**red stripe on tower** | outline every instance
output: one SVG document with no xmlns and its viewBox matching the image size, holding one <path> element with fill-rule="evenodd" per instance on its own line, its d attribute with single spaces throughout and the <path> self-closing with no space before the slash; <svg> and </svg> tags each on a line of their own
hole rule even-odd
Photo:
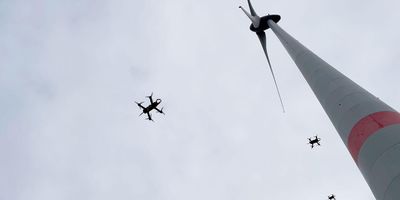
<svg viewBox="0 0 400 200">
<path fill-rule="evenodd" d="M 348 142 L 348 148 L 353 158 L 357 163 L 360 150 L 363 145 L 368 138 L 379 130 L 388 126 L 396 124 L 400 124 L 400 114 L 397 112 L 393 112 L 385 111 L 383 112 L 377 112 L 369 115 L 365 117 L 358 121 L 351 131 L 349 135 Z"/>
</svg>

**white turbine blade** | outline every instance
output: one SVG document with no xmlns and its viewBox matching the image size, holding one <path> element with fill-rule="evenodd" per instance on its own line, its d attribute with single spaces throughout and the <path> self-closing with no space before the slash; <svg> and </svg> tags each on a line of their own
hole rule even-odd
<svg viewBox="0 0 400 200">
<path fill-rule="evenodd" d="M 283 103 L 278 86 L 273 70 L 272 65 L 271 65 L 267 51 L 266 44 L 266 36 L 265 32 L 257 32 L 257 35 L 260 41 L 269 65 L 270 70 L 274 81 L 278 96 L 279 96 L 280 101 L 283 111 L 284 113 L 285 111 L 284 105 Z"/>
<path fill-rule="evenodd" d="M 259 26 L 260 22 L 260 18 L 258 16 L 254 16 L 252 15 L 248 12 L 241 6 L 239 6 L 240 10 L 241 8 L 242 10 L 248 17 L 252 22 L 253 26 L 256 28 Z"/>
<path fill-rule="evenodd" d="M 248 16 L 248 17 L 252 22 L 253 20 L 254 19 L 252 15 L 241 6 L 238 7 Z"/>
<path fill-rule="evenodd" d="M 251 0 L 248 0 L 248 4 L 250 9 L 250 12 L 252 16 L 258 16 L 255 11 L 250 1 Z"/>
</svg>

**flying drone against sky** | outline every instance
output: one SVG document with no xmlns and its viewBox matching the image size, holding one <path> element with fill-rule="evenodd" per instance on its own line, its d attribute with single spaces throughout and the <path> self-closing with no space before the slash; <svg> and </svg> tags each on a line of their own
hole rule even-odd
<svg viewBox="0 0 400 200">
<path fill-rule="evenodd" d="M 312 149 L 316 143 L 319 147 L 321 144 L 320 145 L 321 138 L 318 138 L 318 136 L 314 136 L 314 139 L 310 138 L 308 138 L 309 142 L 306 144 L 310 144 L 311 146 Z"/>
<path fill-rule="evenodd" d="M 159 109 L 157 107 L 162 101 L 161 99 L 157 99 L 154 102 L 152 98 L 153 94 L 152 92 L 150 96 L 147 96 L 147 98 L 149 98 L 150 103 L 151 104 L 146 107 L 145 108 L 142 104 L 145 102 L 134 102 L 140 107 L 138 108 L 142 109 L 142 113 L 138 116 L 141 116 L 143 114 L 147 114 L 148 117 L 146 119 L 150 121 L 154 121 L 150 112 L 153 110 L 156 110 L 158 113 L 165 114 L 163 111 L 163 108 Z"/>
<path fill-rule="evenodd" d="M 336 200 L 336 198 L 334 194 L 332 194 L 328 196 L 328 199 L 331 200 Z"/>
</svg>

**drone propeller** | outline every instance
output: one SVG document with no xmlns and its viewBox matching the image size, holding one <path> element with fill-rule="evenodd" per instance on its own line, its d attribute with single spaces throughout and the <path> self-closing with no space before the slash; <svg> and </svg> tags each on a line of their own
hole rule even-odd
<svg viewBox="0 0 400 200">
<path fill-rule="evenodd" d="M 150 121 L 151 121 L 155 122 L 154 121 L 152 118 L 150 113 L 146 113 L 148 116 L 146 119 Z"/>
<path fill-rule="evenodd" d="M 275 76 L 270 60 L 268 54 L 266 46 L 266 35 L 264 31 L 260 32 L 257 32 L 257 35 L 259 39 L 265 54 L 265 56 L 266 56 L 270 71 L 272 75 L 276 89 L 278 95 L 282 108 L 283 112 L 285 112 L 285 110 L 281 95 L 279 89 Z"/>
<path fill-rule="evenodd" d="M 163 106 L 160 110 L 160 113 L 165 115 L 164 111 L 163 113 L 163 108 L 164 108 Z"/>
<path fill-rule="evenodd" d="M 145 119 L 153 122 L 155 121 L 151 118 L 147 118 Z"/>
</svg>

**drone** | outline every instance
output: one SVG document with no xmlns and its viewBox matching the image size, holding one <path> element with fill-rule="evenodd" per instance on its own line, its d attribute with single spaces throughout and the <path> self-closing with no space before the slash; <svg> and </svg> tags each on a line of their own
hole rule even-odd
<svg viewBox="0 0 400 200">
<path fill-rule="evenodd" d="M 332 194 L 328 196 L 328 199 L 331 200 L 336 200 L 335 196 L 336 195 Z"/>
<path fill-rule="evenodd" d="M 151 93 L 151 95 L 145 97 L 149 98 L 150 103 L 151 104 L 146 107 L 142 106 L 142 105 L 144 102 L 137 103 L 139 102 L 134 102 L 142 109 L 142 113 L 138 116 L 141 116 L 143 114 L 147 114 L 148 117 L 146 119 L 150 121 L 154 121 L 151 116 L 150 112 L 153 110 L 156 110 L 158 113 L 165 114 L 163 111 L 163 108 L 159 109 L 156 107 L 163 101 L 160 99 L 156 99 L 156 101 L 153 101 L 153 97 L 152 99 L 153 93 Z"/>
<path fill-rule="evenodd" d="M 314 139 L 308 138 L 309 142 L 306 144 L 311 144 L 311 148 L 315 147 L 314 146 L 314 144 L 317 144 L 318 146 L 322 145 L 320 144 L 321 138 L 318 138 L 318 136 L 314 136 L 315 138 Z"/>
</svg>

